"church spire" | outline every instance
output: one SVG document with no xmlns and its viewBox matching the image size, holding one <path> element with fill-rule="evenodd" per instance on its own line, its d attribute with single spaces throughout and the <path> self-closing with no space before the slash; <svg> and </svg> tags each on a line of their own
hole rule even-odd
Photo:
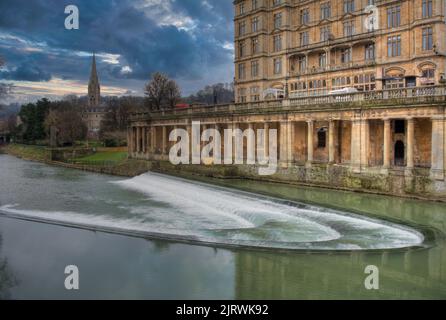
<svg viewBox="0 0 446 320">
<path fill-rule="evenodd" d="M 100 102 L 100 87 L 98 75 L 97 73 L 96 62 L 95 54 L 93 54 L 91 72 L 88 89 L 89 105 L 91 107 L 95 107 L 99 106 Z"/>
</svg>

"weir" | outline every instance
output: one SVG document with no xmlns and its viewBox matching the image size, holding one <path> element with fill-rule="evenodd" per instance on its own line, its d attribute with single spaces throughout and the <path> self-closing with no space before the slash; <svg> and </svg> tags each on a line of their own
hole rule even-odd
<svg viewBox="0 0 446 320">
<path fill-rule="evenodd" d="M 99 214 L 93 211 L 76 212 L 27 209 L 21 205 L 8 204 L 0 207 L 0 212 L 10 217 L 71 227 L 122 234 L 153 239 L 158 239 L 226 247 L 243 247 L 269 249 L 300 250 L 345 250 L 349 251 L 404 248 L 423 245 L 424 236 L 414 229 L 388 222 L 364 217 L 351 213 L 298 203 L 286 202 L 276 199 L 216 186 L 153 173 L 148 173 L 132 179 L 110 182 L 115 192 L 124 191 L 141 194 L 147 202 L 146 206 L 128 204 L 124 209 L 128 214 L 120 215 L 109 213 Z M 104 201 L 99 198 L 94 201 Z"/>
</svg>

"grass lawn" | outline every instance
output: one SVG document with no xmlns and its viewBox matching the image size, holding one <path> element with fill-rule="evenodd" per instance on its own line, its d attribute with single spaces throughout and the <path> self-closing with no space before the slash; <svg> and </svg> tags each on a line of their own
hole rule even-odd
<svg viewBox="0 0 446 320">
<path fill-rule="evenodd" d="M 84 157 L 76 159 L 76 162 L 99 162 L 97 163 L 106 162 L 118 162 L 123 161 L 128 158 L 127 157 L 127 152 L 105 151 L 101 151 L 89 156 Z"/>
<path fill-rule="evenodd" d="M 8 152 L 16 156 L 18 156 L 26 159 L 35 160 L 45 160 L 47 157 L 47 152 L 45 148 L 40 146 L 27 145 L 11 144 L 6 147 L 7 152 Z"/>
</svg>

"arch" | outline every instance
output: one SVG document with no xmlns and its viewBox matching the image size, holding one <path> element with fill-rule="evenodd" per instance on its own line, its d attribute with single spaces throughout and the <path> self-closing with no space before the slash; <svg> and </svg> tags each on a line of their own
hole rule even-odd
<svg viewBox="0 0 446 320">
<path fill-rule="evenodd" d="M 420 72 L 421 72 L 426 69 L 437 69 L 437 65 L 435 63 L 428 61 L 424 61 L 426 62 L 419 63 L 417 67 Z"/>
<path fill-rule="evenodd" d="M 324 128 L 320 128 L 317 132 L 317 137 L 318 139 L 317 144 L 318 148 L 325 149 L 327 145 L 327 132 L 328 130 L 325 126 Z"/>
<path fill-rule="evenodd" d="M 406 70 L 402 68 L 398 67 L 391 67 L 385 70 L 385 75 L 390 76 L 404 76 L 406 72 Z"/>
<path fill-rule="evenodd" d="M 395 144 L 394 152 L 394 156 L 395 166 L 401 166 L 401 167 L 405 165 L 405 147 L 404 143 L 400 140 L 398 140 Z"/>
</svg>

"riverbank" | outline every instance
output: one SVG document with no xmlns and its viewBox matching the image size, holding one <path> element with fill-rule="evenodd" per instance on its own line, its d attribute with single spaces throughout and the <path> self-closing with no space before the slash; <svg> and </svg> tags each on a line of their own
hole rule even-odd
<svg viewBox="0 0 446 320">
<path fill-rule="evenodd" d="M 290 179 L 288 173 L 279 171 L 279 173 L 271 177 L 268 176 L 262 177 L 252 173 L 258 169 L 246 165 L 238 166 L 204 166 L 206 165 L 177 166 L 173 165 L 167 161 L 153 161 L 133 159 L 127 157 L 121 161 L 107 161 L 107 159 L 122 158 L 122 149 L 98 149 L 99 152 L 82 158 L 78 161 L 67 161 L 51 160 L 51 156 L 48 148 L 36 146 L 11 144 L 0 148 L 3 152 L 22 159 L 32 161 L 78 170 L 124 177 L 134 177 L 150 171 L 188 178 L 195 178 L 203 177 L 223 179 L 227 180 L 238 179 L 243 179 L 252 181 L 267 182 L 305 187 L 339 190 L 359 193 L 379 195 L 421 200 L 441 202 L 446 202 L 446 198 L 433 195 L 426 193 L 394 193 L 384 192 L 371 188 L 365 188 L 362 183 L 354 183 L 355 177 L 352 177 L 351 187 L 334 186 L 327 183 L 318 183 L 317 179 L 308 184 L 297 179 Z M 104 150 L 110 151 L 110 155 L 104 157 Z M 371 184 L 382 183 L 379 181 L 370 181 Z M 319 168 L 325 172 L 326 168 Z"/>
<path fill-rule="evenodd" d="M 52 160 L 51 150 L 45 147 L 28 145 L 11 144 L 0 148 L 0 153 L 2 152 L 24 160 L 38 162 L 62 167 L 91 172 L 126 177 L 133 177 L 145 173 L 151 169 L 151 163 L 141 160 L 123 158 L 122 150 L 112 149 L 109 150 L 112 161 L 108 161 L 101 155 L 106 152 L 98 152 L 96 156 L 94 155 L 87 156 L 76 161 L 72 161 Z"/>
</svg>

